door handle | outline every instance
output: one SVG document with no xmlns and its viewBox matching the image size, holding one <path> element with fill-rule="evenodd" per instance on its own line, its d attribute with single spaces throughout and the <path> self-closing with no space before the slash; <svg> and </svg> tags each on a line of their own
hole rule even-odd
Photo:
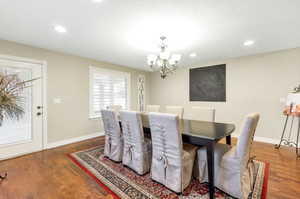
<svg viewBox="0 0 300 199">
<path fill-rule="evenodd" d="M 39 116 L 43 114 L 41 112 L 36 112 L 38 113 L 35 115 Z"/>
<path fill-rule="evenodd" d="M 44 107 L 41 106 L 37 106 L 37 109 L 42 109 Z"/>
</svg>

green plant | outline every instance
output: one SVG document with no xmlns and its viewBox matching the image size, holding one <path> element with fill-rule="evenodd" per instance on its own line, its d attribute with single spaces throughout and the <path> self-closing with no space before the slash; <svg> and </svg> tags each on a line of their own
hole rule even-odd
<svg viewBox="0 0 300 199">
<path fill-rule="evenodd" d="M 28 86 L 29 88 L 28 83 L 34 80 L 22 81 L 16 74 L 6 75 L 4 73 L 0 73 L 0 126 L 2 125 L 4 118 L 6 118 L 14 120 L 19 120 L 24 114 L 24 98 L 22 95 L 23 90 Z"/>
</svg>

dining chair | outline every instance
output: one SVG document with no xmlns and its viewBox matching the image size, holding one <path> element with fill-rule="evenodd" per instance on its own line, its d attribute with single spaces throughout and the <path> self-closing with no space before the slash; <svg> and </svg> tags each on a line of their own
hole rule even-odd
<svg viewBox="0 0 300 199">
<path fill-rule="evenodd" d="M 183 144 L 181 134 L 179 128 L 179 118 L 176 114 L 156 113 L 149 113 L 149 120 L 151 132 L 152 142 L 152 152 L 151 177 L 154 181 L 158 182 L 177 193 L 182 193 L 185 188 L 190 184 L 197 147 L 187 144 Z"/>
<path fill-rule="evenodd" d="M 190 112 L 185 115 L 184 118 L 187 119 L 202 121 L 216 122 L 215 121 L 215 109 L 210 107 L 207 107 L 193 106 Z"/>
<path fill-rule="evenodd" d="M 160 112 L 160 105 L 147 105 L 146 108 L 146 112 Z"/>
<path fill-rule="evenodd" d="M 150 167 L 152 150 L 152 146 L 150 138 L 145 138 L 142 123 L 141 113 L 133 111 L 121 111 L 120 114 L 124 143 L 123 156 L 122 163 L 130 168 L 140 175 L 142 175 L 150 171 Z"/>
<path fill-rule="evenodd" d="M 234 197 L 238 198 L 247 199 L 253 188 L 254 183 L 253 174 L 253 162 L 250 157 L 250 153 L 255 132 L 259 119 L 259 114 L 254 113 L 246 116 L 241 129 L 241 133 L 238 139 L 237 145 L 232 148 L 228 145 L 218 143 L 215 147 L 214 159 L 215 163 L 214 178 L 215 176 L 215 185 L 216 187 Z M 198 158 L 197 167 L 194 175 L 198 178 L 201 183 L 208 181 L 206 148 L 204 147 L 198 150 L 197 153 Z"/>
<path fill-rule="evenodd" d="M 102 119 L 104 127 L 105 135 L 105 140 L 104 155 L 110 159 L 115 161 L 118 162 L 122 161 L 123 149 L 123 140 L 120 126 L 118 121 L 116 112 L 112 110 L 101 110 Z"/>
<path fill-rule="evenodd" d="M 184 110 L 185 109 L 181 106 L 166 106 L 166 110 L 165 112 L 170 114 L 174 114 L 178 115 L 178 116 L 180 119 L 183 118 Z"/>
</svg>

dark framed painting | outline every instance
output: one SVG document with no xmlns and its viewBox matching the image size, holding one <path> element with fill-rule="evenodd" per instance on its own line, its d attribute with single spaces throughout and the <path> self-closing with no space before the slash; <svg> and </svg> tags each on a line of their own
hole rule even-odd
<svg viewBox="0 0 300 199">
<path fill-rule="evenodd" d="M 189 74 L 189 91 L 190 101 L 200 101 L 221 102 L 225 102 L 226 100 L 226 64 L 220 64 L 222 65 L 217 65 L 204 67 L 194 68 L 190 69 Z"/>
</svg>

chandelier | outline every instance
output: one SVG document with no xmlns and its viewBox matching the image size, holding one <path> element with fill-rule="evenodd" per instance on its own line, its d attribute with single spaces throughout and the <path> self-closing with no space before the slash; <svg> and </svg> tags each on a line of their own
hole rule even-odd
<svg viewBox="0 0 300 199">
<path fill-rule="evenodd" d="M 165 42 L 166 41 L 166 37 L 164 36 L 162 36 L 160 37 L 161 43 L 159 47 L 160 47 L 160 54 L 158 55 L 151 54 L 147 56 L 147 60 L 148 64 L 152 70 L 159 70 L 160 72 L 161 78 L 164 79 L 166 78 L 168 74 L 173 72 L 177 69 L 179 61 L 180 61 L 181 57 L 181 55 L 179 54 L 175 54 L 171 55 L 167 48 L 168 47 Z"/>
</svg>

